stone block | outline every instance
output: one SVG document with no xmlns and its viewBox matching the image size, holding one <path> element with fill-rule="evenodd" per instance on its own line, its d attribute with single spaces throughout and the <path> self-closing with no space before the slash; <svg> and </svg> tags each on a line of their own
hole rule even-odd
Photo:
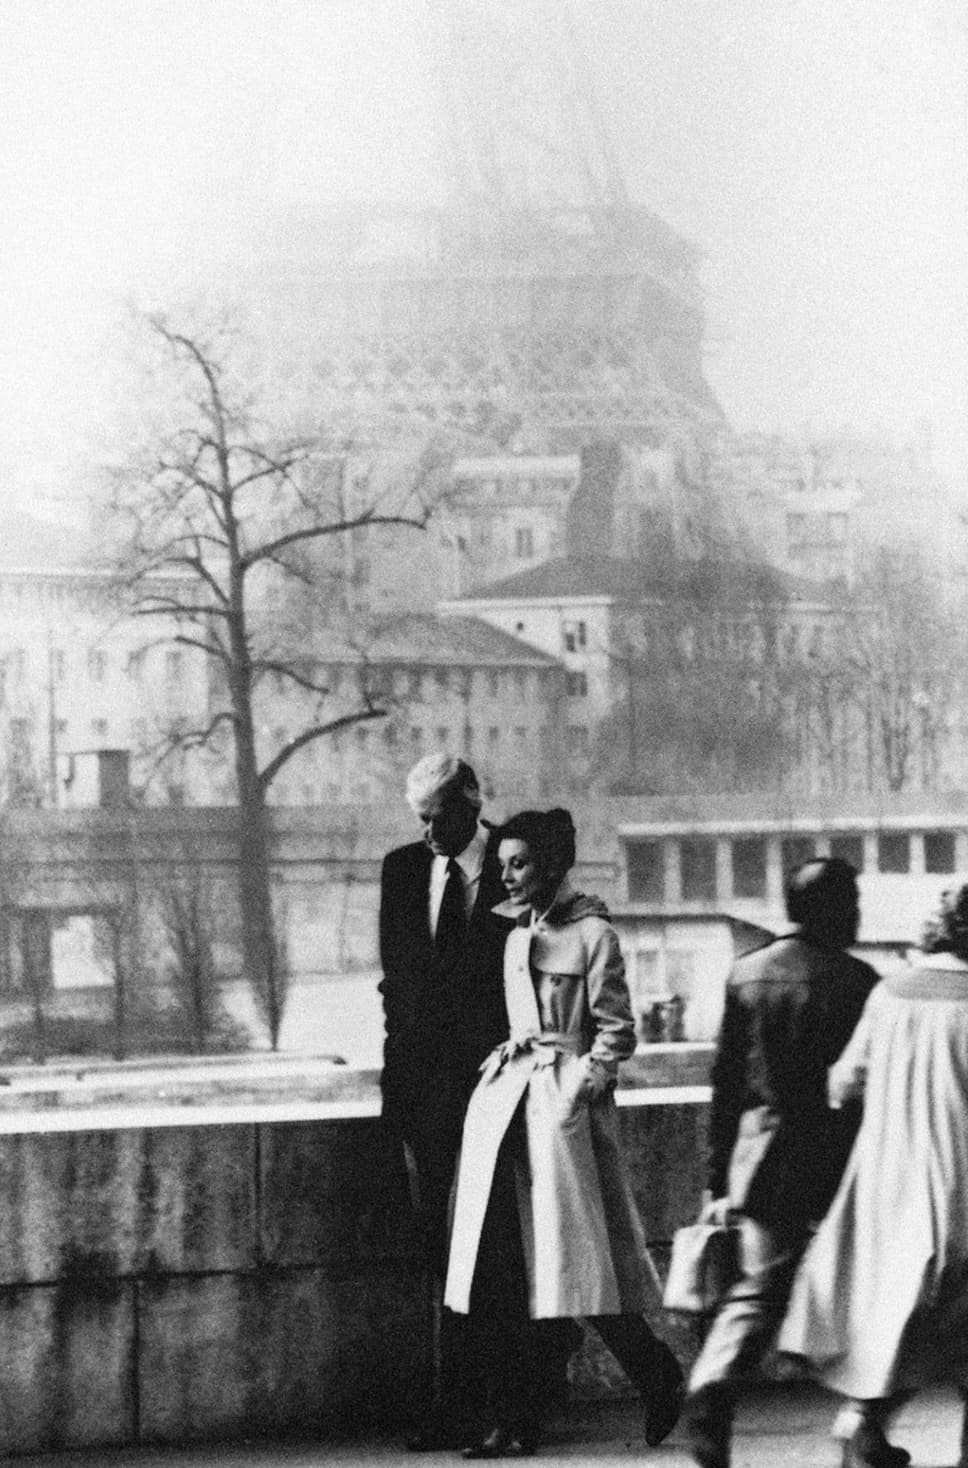
<svg viewBox="0 0 968 1468">
<path fill-rule="evenodd" d="M 255 1141 L 252 1127 L 200 1127 L 27 1134 L 0 1137 L 0 1275 L 0 1284 L 41 1282 L 64 1278 L 125 1275 L 133 1273 L 247 1267 L 255 1262 Z"/>
<path fill-rule="evenodd" d="M 146 1441 L 173 1441 L 325 1428 L 350 1422 L 396 1420 L 410 1411 L 426 1383 L 427 1301 L 421 1282 L 415 1276 L 373 1269 L 335 1281 L 319 1270 L 267 1271 L 251 1275 L 230 1275 L 146 1281 L 139 1288 L 139 1391 L 142 1439 Z"/>
<path fill-rule="evenodd" d="M 619 1109 L 623 1148 L 634 1191 L 649 1241 L 668 1243 L 679 1226 L 695 1220 L 700 1204 L 706 1172 L 708 1107 L 691 1104 L 657 1104 Z"/>
<path fill-rule="evenodd" d="M 261 1240 L 264 1259 L 275 1266 L 313 1265 L 329 1261 L 344 1266 L 346 1261 L 415 1259 L 419 1257 L 402 1155 L 377 1118 L 260 1126 L 262 1220 Z"/>
<path fill-rule="evenodd" d="M 134 1283 L 106 1280 L 77 1280 L 54 1286 L 31 1286 L 0 1289 L 0 1455 L 27 1453 L 79 1446 L 118 1445 L 135 1441 L 137 1429 L 135 1382 Z"/>
</svg>

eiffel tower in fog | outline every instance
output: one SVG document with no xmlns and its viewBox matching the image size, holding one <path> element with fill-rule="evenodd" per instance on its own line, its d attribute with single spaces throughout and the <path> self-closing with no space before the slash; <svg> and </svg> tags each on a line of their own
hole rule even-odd
<svg viewBox="0 0 968 1468">
<path fill-rule="evenodd" d="M 450 202 L 443 208 L 387 211 L 329 222 L 313 258 L 283 262 L 285 303 L 320 341 L 319 374 L 324 395 L 357 413 L 439 422 L 485 445 L 521 444 L 537 451 L 570 451 L 602 438 L 654 446 L 699 439 L 722 418 L 702 370 L 704 315 L 697 275 L 700 252 L 649 209 L 631 200 L 598 103 L 576 16 L 566 0 L 432 0 L 441 161 Z"/>
</svg>

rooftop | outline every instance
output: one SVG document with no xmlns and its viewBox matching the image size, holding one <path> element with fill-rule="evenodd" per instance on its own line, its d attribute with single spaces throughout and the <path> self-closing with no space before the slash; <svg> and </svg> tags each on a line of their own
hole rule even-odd
<svg viewBox="0 0 968 1468">
<path fill-rule="evenodd" d="M 507 600 L 557 599 L 578 597 L 632 601 L 662 595 L 652 570 L 643 561 L 598 555 L 560 557 L 486 585 L 460 600 L 470 603 Z M 767 574 L 771 587 L 779 597 L 795 601 L 825 601 L 825 586 L 805 578 L 771 569 Z M 697 561 L 694 565 L 697 576 L 714 569 Z"/>
<path fill-rule="evenodd" d="M 430 666 L 476 666 L 540 668 L 557 666 L 557 659 L 473 617 L 463 616 L 440 618 L 431 613 L 401 613 L 391 619 L 375 621 L 361 643 L 368 661 L 382 663 L 426 664 Z M 348 653 L 362 655 L 361 649 L 345 649 Z"/>
</svg>

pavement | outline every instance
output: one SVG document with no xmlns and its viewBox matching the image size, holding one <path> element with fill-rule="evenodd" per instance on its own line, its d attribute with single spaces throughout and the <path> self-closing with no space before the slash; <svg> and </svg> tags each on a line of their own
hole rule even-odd
<svg viewBox="0 0 968 1468">
<path fill-rule="evenodd" d="M 399 1437 L 370 1431 L 363 1435 L 350 1432 L 339 1438 L 319 1440 L 300 1439 L 78 1451 L 37 1455 L 11 1461 L 26 1468 L 322 1468 L 323 1464 L 336 1468 L 443 1468 L 461 1461 L 455 1452 L 410 1455 L 402 1450 Z M 828 1435 L 835 1400 L 813 1387 L 797 1386 L 765 1389 L 745 1401 L 738 1416 L 732 1468 L 839 1468 L 840 1450 Z M 536 1458 L 536 1468 L 608 1468 L 640 1461 L 649 1468 L 688 1468 L 692 1462 L 677 1431 L 659 1448 L 646 1448 L 635 1403 L 628 1401 L 574 1405 L 552 1427 Z M 912 1452 L 912 1468 L 952 1468 L 957 1463 L 961 1408 L 956 1395 L 933 1391 L 917 1397 L 895 1418 L 891 1439 Z"/>
</svg>

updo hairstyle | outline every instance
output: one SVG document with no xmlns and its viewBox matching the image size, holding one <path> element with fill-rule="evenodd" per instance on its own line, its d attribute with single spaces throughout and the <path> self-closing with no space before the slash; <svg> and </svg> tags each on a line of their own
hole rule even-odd
<svg viewBox="0 0 968 1468">
<path fill-rule="evenodd" d="M 525 810 L 511 817 L 499 830 L 499 838 L 519 840 L 526 843 L 541 872 L 561 880 L 574 864 L 576 857 L 576 831 L 570 812 L 562 808 L 554 808 L 547 811 Z"/>
</svg>

